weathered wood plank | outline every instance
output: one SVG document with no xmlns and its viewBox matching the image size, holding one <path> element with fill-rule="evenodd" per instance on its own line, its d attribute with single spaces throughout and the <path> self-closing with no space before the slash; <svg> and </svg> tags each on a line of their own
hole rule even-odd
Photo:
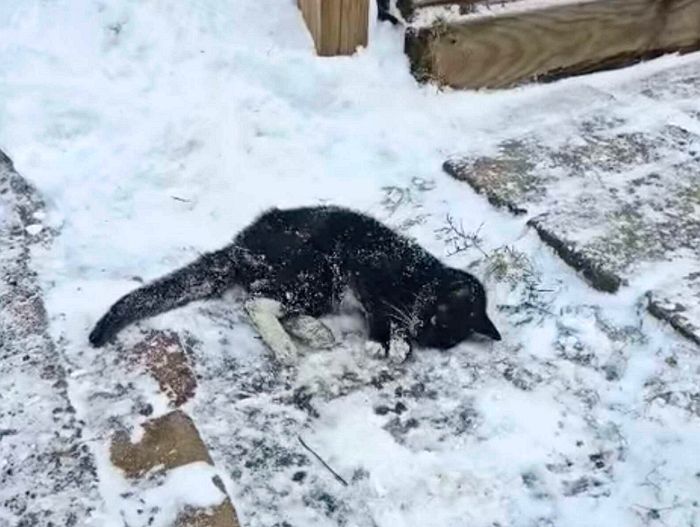
<svg viewBox="0 0 700 527">
<path fill-rule="evenodd" d="M 321 22 L 320 18 L 321 14 L 321 0 L 298 0 L 298 4 L 308 29 L 312 36 L 316 47 L 318 47 L 317 39 L 320 37 L 321 27 Z"/>
<path fill-rule="evenodd" d="M 308 28 L 313 38 L 317 53 L 321 56 L 349 55 L 355 52 L 358 46 L 366 46 L 368 38 L 368 24 L 369 0 L 297 0 Z"/>
<path fill-rule="evenodd" d="M 616 66 L 666 52 L 700 49 L 700 0 L 592 0 L 578 3 L 564 3 L 541 9 L 494 16 L 466 18 L 457 22 L 409 31 L 406 38 L 406 51 L 411 59 L 413 72 L 421 79 L 431 79 L 458 88 L 506 87 L 527 80 L 552 78 Z"/>
<path fill-rule="evenodd" d="M 664 15 L 663 10 L 659 10 L 662 16 L 665 16 L 665 30 L 659 33 L 658 38 L 657 47 L 661 48 L 674 47 L 700 47 L 700 0 L 671 1 L 667 0 L 661 3 L 667 5 L 668 12 Z"/>
<path fill-rule="evenodd" d="M 321 8 L 320 23 L 320 43 L 317 47 L 317 51 L 320 56 L 331 56 L 340 54 L 340 39 L 342 0 L 321 0 L 320 4 Z"/>
<path fill-rule="evenodd" d="M 369 13 L 369 0 L 343 0 L 341 14 L 340 41 L 339 50 L 340 54 L 347 55 L 354 53 L 358 46 L 366 46 L 368 41 Z"/>
</svg>

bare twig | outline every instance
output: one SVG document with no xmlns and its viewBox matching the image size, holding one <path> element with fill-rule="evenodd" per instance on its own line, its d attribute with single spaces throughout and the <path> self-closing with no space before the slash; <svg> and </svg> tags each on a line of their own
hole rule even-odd
<svg viewBox="0 0 700 527">
<path fill-rule="evenodd" d="M 466 233 L 461 220 L 458 225 L 454 219 L 449 213 L 446 217 L 446 225 L 435 231 L 445 237 L 445 242 L 452 245 L 452 250 L 447 254 L 450 256 L 467 251 L 473 248 L 477 249 L 484 256 L 488 256 L 481 246 L 482 240 L 480 233 L 483 223 L 473 233 Z"/>
<path fill-rule="evenodd" d="M 448 247 L 448 256 L 468 252 L 474 249 L 481 253 L 483 258 L 479 261 L 484 264 L 486 277 L 509 284 L 511 288 L 519 290 L 520 299 L 517 305 L 500 305 L 499 309 L 513 313 L 537 313 L 540 317 L 554 316 L 550 309 L 553 299 L 547 299 L 542 295 L 557 293 L 556 289 L 543 287 L 541 274 L 535 267 L 529 257 L 524 253 L 509 245 L 503 245 L 487 252 L 482 245 L 483 241 L 480 233 L 483 225 L 471 233 L 466 232 L 462 222 L 447 214 L 444 225 L 435 231 Z"/>
<path fill-rule="evenodd" d="M 326 469 L 332 473 L 336 480 L 338 480 L 343 486 L 348 486 L 347 480 L 345 480 L 326 463 L 317 453 L 308 446 L 300 436 L 297 437 L 302 446 L 314 456 Z"/>
<path fill-rule="evenodd" d="M 380 203 L 389 211 L 389 215 L 392 215 L 402 206 L 413 201 L 410 187 L 385 186 L 381 189 L 384 193 L 384 197 Z"/>
<path fill-rule="evenodd" d="M 648 486 L 654 488 L 655 497 L 659 500 L 661 496 L 661 486 L 658 481 L 654 481 L 657 479 L 661 479 L 661 475 L 658 469 L 666 464 L 665 460 L 664 462 L 658 463 L 646 474 L 643 481 L 639 486 Z"/>
</svg>

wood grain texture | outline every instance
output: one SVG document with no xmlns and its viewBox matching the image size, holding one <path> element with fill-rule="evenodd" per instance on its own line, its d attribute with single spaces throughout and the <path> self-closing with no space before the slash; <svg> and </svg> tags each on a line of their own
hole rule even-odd
<svg viewBox="0 0 700 527">
<path fill-rule="evenodd" d="M 320 43 L 321 31 L 321 0 L 298 0 L 298 5 L 308 29 L 314 41 L 314 44 L 318 52 Z"/>
<path fill-rule="evenodd" d="M 527 80 L 569 75 L 627 63 L 636 58 L 644 58 L 666 52 L 700 48 L 700 0 L 594 0 L 498 16 L 477 18 L 454 24 L 444 24 L 407 33 L 405 50 L 411 59 L 413 72 L 419 77 L 433 79 L 443 84 L 461 88 L 502 88 Z"/>
<path fill-rule="evenodd" d="M 354 53 L 358 46 L 366 46 L 368 41 L 369 13 L 369 0 L 342 0 L 340 36 L 339 53 L 343 55 L 349 55 Z"/>
<path fill-rule="evenodd" d="M 368 39 L 368 26 L 369 0 L 297 0 L 308 28 L 313 38 L 317 54 L 321 56 L 349 55 L 354 53 L 358 46 L 366 46 Z"/>
<path fill-rule="evenodd" d="M 320 18 L 321 22 L 319 46 L 317 44 L 317 51 L 320 56 L 332 56 L 340 54 L 340 39 L 342 0 L 321 0 L 321 14 Z"/>
<path fill-rule="evenodd" d="M 655 43 L 658 48 L 668 48 L 677 47 L 687 48 L 700 45 L 700 0 L 684 0 L 668 1 L 664 2 L 668 5 L 668 12 L 665 16 L 665 29 L 658 34 L 658 41 Z"/>
</svg>

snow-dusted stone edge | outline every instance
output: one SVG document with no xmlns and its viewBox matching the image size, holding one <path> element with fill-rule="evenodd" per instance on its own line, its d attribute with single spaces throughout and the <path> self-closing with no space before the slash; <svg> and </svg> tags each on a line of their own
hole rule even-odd
<svg viewBox="0 0 700 527">
<path fill-rule="evenodd" d="M 616 293 L 626 280 L 613 270 L 595 260 L 586 252 L 585 248 L 568 239 L 561 233 L 547 226 L 545 221 L 546 215 L 536 215 L 527 220 L 527 225 L 534 228 L 542 241 L 548 245 L 570 266 L 581 273 L 591 286 L 598 290 L 610 293 Z M 503 208 L 516 215 L 523 216 L 528 214 L 527 205 L 517 199 L 518 191 L 511 193 L 505 191 L 499 186 L 501 182 L 482 175 L 472 171 L 474 164 L 470 161 L 456 159 L 446 161 L 443 166 L 444 171 L 456 179 L 467 182 L 477 193 L 484 195 L 489 202 L 496 207 Z M 507 177 L 518 180 L 517 175 L 508 172 Z M 504 174 L 499 166 L 499 179 Z M 505 170 L 510 170 L 504 165 Z"/>
<path fill-rule="evenodd" d="M 33 246 L 51 243 L 54 232 L 43 225 L 44 205 L 35 188 L 17 173 L 10 158 L 0 152 L 0 524 L 41 527 L 51 525 L 71 526 L 79 525 L 101 505 L 97 487 L 95 461 L 86 442 L 86 425 L 79 417 L 69 397 L 67 373 L 59 348 L 49 335 L 47 314 L 36 274 L 30 267 L 30 252 Z"/>
<path fill-rule="evenodd" d="M 197 381 L 189 358 L 178 334 L 167 331 L 150 331 L 126 353 L 137 367 L 146 369 L 156 381 L 175 409 L 170 412 L 148 420 L 135 433 L 140 436 L 135 442 L 124 430 L 114 435 L 110 447 L 110 462 L 127 478 L 137 483 L 133 487 L 138 488 L 138 479 L 164 478 L 166 491 L 177 480 L 200 479 L 197 492 L 183 498 L 189 503 L 178 515 L 175 521 L 176 527 L 240 527 L 236 511 L 226 491 L 224 484 L 215 471 L 211 456 L 192 419 L 180 407 L 195 395 Z M 204 501 L 198 502 L 198 496 L 201 492 Z M 174 489 L 176 493 L 181 494 L 181 489 Z"/>
<path fill-rule="evenodd" d="M 700 164 L 697 136 L 677 127 L 668 126 L 653 133 L 616 132 L 617 122 L 606 123 L 603 117 L 579 123 L 579 141 L 553 148 L 540 144 L 536 138 L 506 141 L 495 156 L 453 158 L 443 164 L 444 171 L 456 179 L 466 182 L 493 205 L 507 210 L 513 214 L 528 217 L 527 225 L 570 266 L 577 270 L 594 289 L 615 294 L 641 264 L 657 261 L 671 261 L 678 251 L 694 253 L 698 258 L 697 243 L 700 223 L 694 210 L 696 201 L 694 179 Z M 679 278 L 663 291 L 648 291 L 647 309 L 651 315 L 669 324 L 682 335 L 696 343 L 700 343 L 700 274 L 693 273 Z"/>
<path fill-rule="evenodd" d="M 665 291 L 651 291 L 647 294 L 648 300 L 648 311 L 654 316 L 667 322 L 681 334 L 697 344 L 700 345 L 700 297 L 700 272 L 695 272 L 686 276 L 678 287 Z"/>
<path fill-rule="evenodd" d="M 43 225 L 44 204 L 37 191 L 16 171 L 10 158 L 0 150 L 0 388 L 4 397 L 0 403 L 0 520 L 10 518 L 18 525 L 60 525 L 68 527 L 82 524 L 101 507 L 96 461 L 83 439 L 91 434 L 76 412 L 69 396 L 69 377 L 59 348 L 49 335 L 48 317 L 36 274 L 30 268 L 31 247 L 40 244 L 49 245 L 56 232 Z M 132 435 L 118 433 L 112 438 L 109 450 L 111 464 L 139 490 L 138 479 L 161 478 L 160 494 L 173 494 L 173 501 L 189 504 L 180 511 L 174 523 L 176 527 L 239 527 L 236 511 L 213 465 L 212 459 L 191 418 L 179 408 L 148 421 Z M 155 379 L 173 407 L 179 407 L 194 395 L 197 382 L 177 334 L 166 332 L 152 332 L 132 348 L 129 355 L 138 368 L 147 370 Z M 197 492 L 182 490 L 195 487 Z M 132 442 L 134 434 L 140 439 Z"/>
</svg>

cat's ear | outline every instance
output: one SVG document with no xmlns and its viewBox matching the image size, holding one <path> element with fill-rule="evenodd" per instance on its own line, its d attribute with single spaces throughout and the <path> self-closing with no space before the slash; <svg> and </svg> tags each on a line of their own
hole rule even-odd
<svg viewBox="0 0 700 527">
<path fill-rule="evenodd" d="M 461 286 L 451 291 L 451 296 L 455 298 L 463 299 L 471 297 L 473 293 L 470 287 L 466 286 Z"/>
<path fill-rule="evenodd" d="M 490 320 L 485 313 L 474 329 L 478 333 L 489 337 L 496 341 L 500 341 L 502 338 L 499 332 L 495 326 Z"/>
<path fill-rule="evenodd" d="M 450 292 L 450 297 L 457 299 L 469 299 L 474 298 L 476 293 L 475 288 L 472 284 L 456 283 L 452 288 Z"/>
</svg>

